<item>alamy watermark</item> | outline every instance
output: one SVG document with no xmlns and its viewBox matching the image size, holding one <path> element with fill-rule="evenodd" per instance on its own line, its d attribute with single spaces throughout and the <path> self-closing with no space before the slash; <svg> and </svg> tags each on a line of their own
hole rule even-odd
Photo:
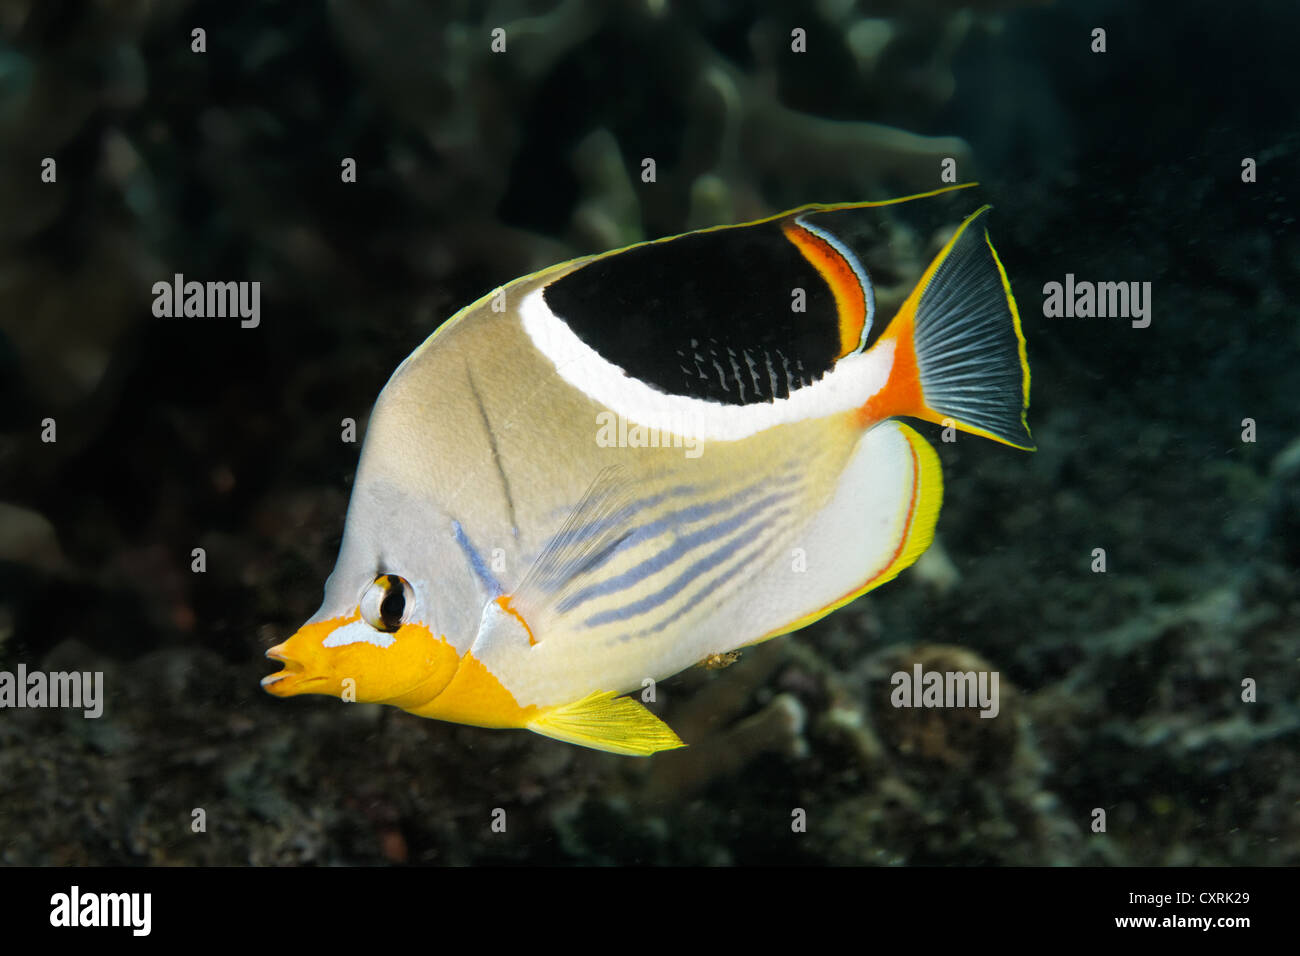
<svg viewBox="0 0 1300 956">
<path fill-rule="evenodd" d="M 995 718 L 1000 711 L 999 676 L 998 671 L 925 671 L 918 661 L 911 672 L 899 671 L 892 674 L 890 681 L 894 687 L 890 697 L 891 704 L 898 708 L 980 708 L 980 718 Z"/>
<path fill-rule="evenodd" d="M 254 281 L 185 281 L 183 274 L 177 272 L 171 281 L 158 281 L 151 287 L 154 295 L 153 315 L 157 317 L 186 317 L 209 318 L 239 317 L 242 328 L 256 328 L 260 323 L 260 281 Z"/>
<path fill-rule="evenodd" d="M 687 437 L 679 432 L 672 432 L 655 427 L 629 423 L 627 419 L 610 411 L 601 411 L 596 416 L 597 429 L 596 442 L 599 447 L 638 448 L 682 448 L 687 459 L 699 458 L 703 452 L 703 440 L 693 437 Z"/>
<path fill-rule="evenodd" d="M 28 671 L 24 664 L 19 664 L 16 672 L 0 671 L 0 708 L 62 708 L 83 709 L 84 716 L 89 719 L 99 718 L 103 711 L 103 672 L 56 672 Z"/>
<path fill-rule="evenodd" d="M 1129 318 L 1133 328 L 1146 328 L 1151 324 L 1152 282 L 1095 282 L 1087 280 L 1076 280 L 1073 273 L 1067 273 L 1064 283 L 1053 281 L 1043 285 L 1043 315 L 1048 318 L 1106 318 L 1110 317 Z"/>
<path fill-rule="evenodd" d="M 89 927 L 130 927 L 134 936 L 148 936 L 151 931 L 152 893 L 144 892 L 102 893 L 82 892 L 78 885 L 71 885 L 69 893 L 57 893 L 51 896 L 50 926 L 64 928 Z"/>
</svg>

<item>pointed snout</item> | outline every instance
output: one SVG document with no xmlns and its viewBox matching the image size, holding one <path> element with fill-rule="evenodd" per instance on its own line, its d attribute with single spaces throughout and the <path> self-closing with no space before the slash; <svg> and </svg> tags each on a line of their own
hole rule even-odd
<svg viewBox="0 0 1300 956">
<path fill-rule="evenodd" d="M 284 667 L 279 671 L 262 678 L 260 684 L 267 692 L 279 697 L 290 696 L 292 692 L 293 683 L 291 679 L 296 675 L 301 675 L 303 670 L 302 664 L 288 656 L 287 648 L 290 641 L 285 641 L 267 650 L 265 656 L 269 659 L 281 663 Z"/>
<path fill-rule="evenodd" d="M 337 626 L 344 623 L 343 619 L 333 619 L 305 625 L 286 640 L 266 651 L 266 657 L 283 665 L 281 670 L 262 678 L 261 685 L 268 693 L 278 697 L 287 697 L 305 693 L 328 693 L 331 679 L 322 643 Z"/>
</svg>

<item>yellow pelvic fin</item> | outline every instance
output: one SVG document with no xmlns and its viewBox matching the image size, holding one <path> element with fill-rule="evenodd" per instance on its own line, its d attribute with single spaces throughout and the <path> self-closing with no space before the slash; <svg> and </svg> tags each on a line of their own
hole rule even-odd
<svg viewBox="0 0 1300 956">
<path fill-rule="evenodd" d="M 547 709 L 526 724 L 527 728 L 539 734 L 580 746 L 628 756 L 648 756 L 657 752 L 686 746 L 669 726 L 635 700 L 608 692 L 596 692 L 576 702 Z"/>
</svg>

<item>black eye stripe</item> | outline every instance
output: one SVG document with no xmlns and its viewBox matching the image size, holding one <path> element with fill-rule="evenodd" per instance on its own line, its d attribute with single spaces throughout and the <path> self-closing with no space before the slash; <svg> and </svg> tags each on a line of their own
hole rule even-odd
<svg viewBox="0 0 1300 956">
<path fill-rule="evenodd" d="M 382 632 L 391 633 L 399 630 L 413 605 L 414 595 L 410 584 L 400 576 L 380 571 L 373 580 L 361 600 L 362 616 L 370 626 Z"/>
<path fill-rule="evenodd" d="M 400 624 L 405 608 L 405 598 L 402 587 L 399 585 L 390 589 L 381 602 L 380 607 L 380 615 L 385 625 L 394 628 Z"/>
</svg>

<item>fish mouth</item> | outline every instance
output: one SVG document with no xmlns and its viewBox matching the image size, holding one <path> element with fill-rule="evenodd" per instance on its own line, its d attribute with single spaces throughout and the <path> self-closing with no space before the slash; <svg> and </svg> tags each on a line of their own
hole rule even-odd
<svg viewBox="0 0 1300 956">
<path fill-rule="evenodd" d="M 304 667 L 300 662 L 285 656 L 282 651 L 284 645 L 278 645 L 267 650 L 265 656 L 269 659 L 283 664 L 281 671 L 263 677 L 260 682 L 261 687 L 276 696 L 287 696 L 296 682 L 291 679 L 303 675 Z"/>
</svg>

